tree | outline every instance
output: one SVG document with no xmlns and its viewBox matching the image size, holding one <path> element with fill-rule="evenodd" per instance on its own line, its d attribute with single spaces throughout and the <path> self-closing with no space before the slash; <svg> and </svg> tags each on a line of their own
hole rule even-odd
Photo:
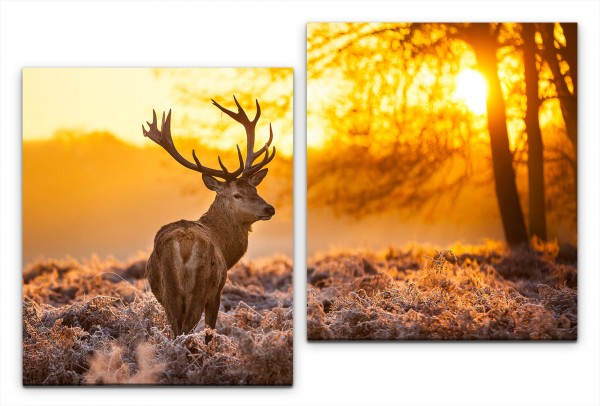
<svg viewBox="0 0 600 406">
<path fill-rule="evenodd" d="M 577 23 L 543 23 L 538 25 L 542 40 L 542 60 L 548 67 L 551 73 L 552 93 L 547 97 L 554 97 L 558 99 L 565 126 L 566 135 L 572 147 L 573 153 L 569 154 L 563 150 L 558 153 L 561 161 L 566 163 L 570 166 L 569 170 L 573 174 L 571 182 L 566 185 L 561 185 L 566 182 L 562 176 L 555 178 L 558 183 L 562 184 L 557 188 L 573 187 L 575 197 L 573 206 L 570 201 L 565 201 L 559 196 L 559 206 L 567 206 L 567 211 L 571 213 L 575 224 L 577 215 L 577 167 L 578 111 L 577 96 L 578 83 L 577 42 Z"/>
<path fill-rule="evenodd" d="M 506 120 L 506 114 L 505 105 L 498 73 L 496 54 L 498 46 L 497 37 L 498 27 L 493 28 L 488 24 L 471 24 L 465 28 L 467 40 L 475 51 L 477 62 L 488 81 L 489 86 L 487 100 L 487 114 L 495 182 L 496 197 L 498 202 L 506 240 L 511 247 L 529 241 L 517 190 L 512 155 L 510 148 Z"/>
<path fill-rule="evenodd" d="M 577 147 L 577 38 L 577 23 L 564 23 L 557 26 L 553 23 L 539 24 L 541 34 L 543 41 L 543 56 L 549 67 L 552 73 L 554 85 L 556 89 L 556 96 L 559 100 L 562 114 L 564 119 L 568 137 L 576 151 Z M 555 31 L 562 26 L 565 40 L 565 45 L 561 44 L 556 37 Z"/>
<path fill-rule="evenodd" d="M 535 49 L 537 56 L 537 72 L 539 81 L 540 117 L 547 116 L 551 110 L 555 119 L 541 127 L 544 141 L 543 146 L 546 208 L 549 221 L 553 223 L 566 221 L 576 233 L 577 214 L 577 25 L 573 23 L 537 23 L 535 35 Z M 528 165 L 532 165 L 532 160 L 528 159 Z M 530 195 L 534 188 L 530 184 Z"/>
<path fill-rule="evenodd" d="M 534 24 L 522 24 L 523 52 L 523 59 L 526 95 L 527 99 L 525 123 L 526 124 L 528 155 L 529 215 L 530 234 L 547 241 L 545 192 L 544 183 L 545 179 L 544 172 L 543 144 L 539 121 L 539 109 L 540 105 L 538 81 L 538 69 L 536 65 L 536 54 L 537 48 L 535 38 L 536 28 Z"/>
<path fill-rule="evenodd" d="M 442 83 L 465 63 L 462 59 L 470 46 L 474 51 L 479 65 L 490 83 L 490 94 L 487 101 L 488 117 L 487 127 L 489 132 L 496 192 L 507 242 L 511 245 L 527 242 L 528 238 L 515 181 L 513 161 L 508 138 L 505 109 L 496 60 L 498 26 L 487 24 L 375 24 L 337 25 L 332 33 L 309 33 L 309 75 L 315 76 L 327 66 L 336 63 L 344 69 L 356 92 L 343 95 L 353 108 L 338 108 L 330 122 L 339 135 L 368 137 L 369 142 L 361 143 L 354 139 L 354 145 L 342 150 L 343 142 L 338 142 L 332 154 L 327 154 L 323 170 L 319 169 L 316 179 L 311 179 L 309 161 L 309 185 L 327 182 L 323 174 L 336 173 L 336 168 L 351 173 L 351 181 L 327 184 L 332 190 L 329 203 L 340 207 L 340 197 L 346 197 L 351 212 L 390 203 L 420 205 L 450 191 L 458 193 L 472 172 L 470 157 L 472 138 L 471 123 L 459 109 L 448 108 L 448 83 Z M 434 79 L 417 89 L 425 98 L 410 104 L 411 92 L 415 93 L 415 77 L 427 71 Z M 366 83 L 358 83 L 358 79 L 368 63 L 377 65 L 369 70 L 371 76 Z M 386 133 L 388 147 L 377 148 L 378 132 Z M 396 48 L 382 57 L 381 48 Z M 353 169 L 356 157 L 360 157 L 361 167 Z M 354 131 L 348 121 L 361 124 Z M 374 149 L 383 149 L 384 153 L 372 154 Z M 376 97 L 363 97 L 368 90 Z M 358 66 L 354 72 L 349 66 Z"/>
</svg>

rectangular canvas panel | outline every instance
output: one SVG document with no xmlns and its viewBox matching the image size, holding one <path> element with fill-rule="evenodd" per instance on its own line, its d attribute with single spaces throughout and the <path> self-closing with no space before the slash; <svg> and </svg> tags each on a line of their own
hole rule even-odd
<svg viewBox="0 0 600 406">
<path fill-rule="evenodd" d="M 307 27 L 308 261 L 307 277 L 308 289 L 307 328 L 309 340 L 576 340 L 577 329 L 577 23 L 310 23 Z"/>
<path fill-rule="evenodd" d="M 23 74 L 23 385 L 121 385 L 144 384 L 169 385 L 291 385 L 293 373 L 292 250 L 293 70 L 288 68 L 109 69 L 25 68 Z"/>
</svg>

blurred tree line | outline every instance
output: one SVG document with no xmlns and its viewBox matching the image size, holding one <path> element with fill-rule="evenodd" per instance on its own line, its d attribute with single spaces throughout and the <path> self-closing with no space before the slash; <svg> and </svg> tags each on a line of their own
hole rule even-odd
<svg viewBox="0 0 600 406">
<path fill-rule="evenodd" d="M 493 181 L 506 241 L 512 246 L 527 243 L 532 236 L 548 239 L 548 214 L 576 226 L 577 207 L 577 26 L 573 23 L 526 23 L 522 24 L 482 23 L 449 24 L 415 23 L 313 23 L 308 28 L 309 131 L 317 122 L 326 144 L 309 153 L 308 178 L 310 205 L 334 207 L 338 213 L 362 216 L 394 207 L 421 210 L 443 199 L 454 198 L 470 183 Z M 483 74 L 488 84 L 485 119 L 479 118 L 451 98 L 456 74 L 467 67 L 473 67 Z M 310 82 L 339 84 L 336 96 L 316 106 L 311 97 Z M 516 171 L 527 172 L 526 193 L 518 193 Z"/>
</svg>

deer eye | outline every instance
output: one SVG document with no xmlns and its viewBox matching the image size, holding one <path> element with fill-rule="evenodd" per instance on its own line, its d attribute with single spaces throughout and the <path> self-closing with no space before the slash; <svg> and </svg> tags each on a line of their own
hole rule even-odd
<svg viewBox="0 0 600 406">
<path fill-rule="evenodd" d="M 242 196 L 241 195 L 236 193 L 233 197 L 236 199 L 242 199 Z"/>
</svg>

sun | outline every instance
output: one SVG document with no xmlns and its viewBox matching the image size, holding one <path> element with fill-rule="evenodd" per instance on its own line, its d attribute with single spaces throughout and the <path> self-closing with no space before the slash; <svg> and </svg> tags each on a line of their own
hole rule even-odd
<svg viewBox="0 0 600 406">
<path fill-rule="evenodd" d="M 453 97 L 457 100 L 465 104 L 469 110 L 478 115 L 484 114 L 486 110 L 487 84 L 485 79 L 481 73 L 472 69 L 464 69 L 456 76 L 456 88 Z"/>
</svg>

